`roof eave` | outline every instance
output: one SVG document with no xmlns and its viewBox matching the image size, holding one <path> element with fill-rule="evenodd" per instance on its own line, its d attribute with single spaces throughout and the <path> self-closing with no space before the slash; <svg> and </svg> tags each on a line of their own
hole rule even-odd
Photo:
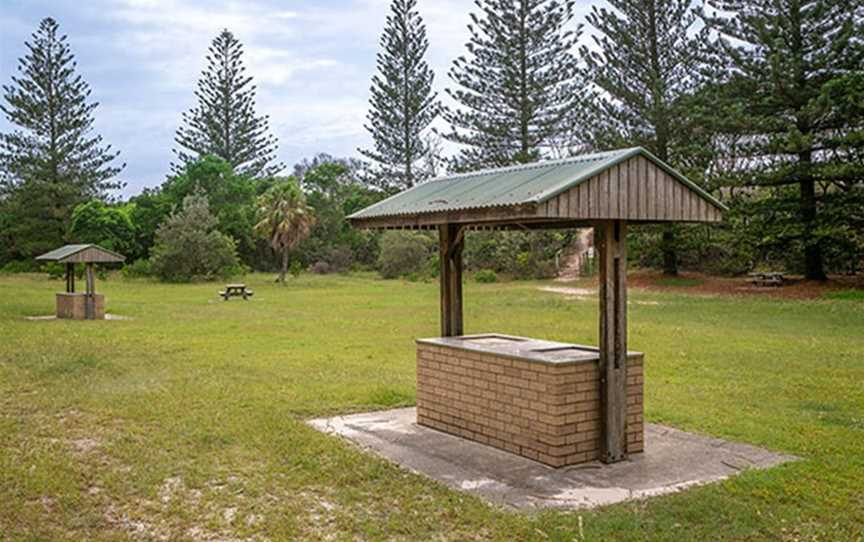
<svg viewBox="0 0 864 542">
<path fill-rule="evenodd" d="M 107 260 L 95 261 L 92 263 L 120 263 L 125 262 L 126 257 L 122 255 L 94 244 L 81 244 L 77 250 L 56 257 L 51 255 L 66 247 L 67 245 L 58 248 L 36 257 L 34 259 L 38 261 L 52 261 L 60 263 L 67 263 L 68 259 L 88 249 L 94 249 L 104 253 L 115 259 Z"/>
<path fill-rule="evenodd" d="M 423 227 L 431 227 L 450 223 L 471 224 L 479 224 L 499 222 L 503 220 L 519 221 L 537 218 L 537 205 L 531 202 L 517 204 L 457 209 L 386 215 L 359 216 L 355 213 L 346 218 L 353 227 L 372 229 Z"/>
<path fill-rule="evenodd" d="M 655 165 L 674 177 L 715 207 L 722 211 L 728 211 L 728 207 L 715 198 L 710 194 L 671 166 L 654 155 L 644 147 L 633 147 L 608 161 L 604 161 L 582 174 L 577 179 L 568 181 L 535 196 L 536 203 L 543 203 L 578 185 L 605 170 L 636 156 L 641 155 L 652 161 Z"/>
</svg>

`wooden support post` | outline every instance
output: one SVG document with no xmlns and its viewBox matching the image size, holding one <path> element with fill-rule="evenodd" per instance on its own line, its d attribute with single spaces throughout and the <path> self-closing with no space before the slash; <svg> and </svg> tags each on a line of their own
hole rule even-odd
<svg viewBox="0 0 864 542">
<path fill-rule="evenodd" d="M 440 287 L 441 325 L 441 336 L 445 337 L 463 335 L 462 290 L 462 254 L 464 247 L 464 228 L 454 224 L 439 225 L 439 254 L 440 270 L 439 275 Z"/>
<path fill-rule="evenodd" d="M 601 419 L 601 460 L 608 464 L 626 459 L 626 429 L 627 407 L 626 389 L 627 369 L 627 292 L 626 279 L 627 261 L 626 238 L 626 221 L 605 221 L 595 226 L 595 241 L 599 251 L 600 339 Z"/>
<path fill-rule="evenodd" d="M 86 263 L 86 288 L 85 311 L 85 317 L 90 320 L 95 319 L 95 277 L 92 263 Z"/>
<path fill-rule="evenodd" d="M 66 293 L 74 293 L 75 288 L 74 283 L 74 264 L 70 263 L 66 263 Z"/>
</svg>

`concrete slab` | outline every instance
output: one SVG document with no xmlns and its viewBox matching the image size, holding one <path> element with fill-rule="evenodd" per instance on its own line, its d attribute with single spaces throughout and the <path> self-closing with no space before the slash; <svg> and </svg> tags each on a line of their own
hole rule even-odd
<svg viewBox="0 0 864 542">
<path fill-rule="evenodd" d="M 693 434 L 657 424 L 647 424 L 645 436 L 646 453 L 634 455 L 627 461 L 611 465 L 594 462 L 558 469 L 551 468 L 529 459 L 418 425 L 414 407 L 312 420 L 309 424 L 322 431 L 344 437 L 408 469 L 427 476 L 455 489 L 475 494 L 496 503 L 520 509 L 592 507 L 668 493 L 695 485 L 721 480 L 749 468 L 767 468 L 799 458 L 794 456 L 778 454 L 756 447 Z"/>
<path fill-rule="evenodd" d="M 31 321 L 51 321 L 58 320 L 57 315 L 42 315 L 38 316 L 29 316 L 25 317 L 26 320 Z M 103 320 L 116 321 L 124 321 L 133 320 L 133 318 L 131 317 L 106 313 Z"/>
</svg>

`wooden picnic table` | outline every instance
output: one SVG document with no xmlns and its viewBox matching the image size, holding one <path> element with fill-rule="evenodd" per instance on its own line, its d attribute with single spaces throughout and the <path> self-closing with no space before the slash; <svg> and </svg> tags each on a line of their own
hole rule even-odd
<svg viewBox="0 0 864 542">
<path fill-rule="evenodd" d="M 757 286 L 782 286 L 785 281 L 785 274 L 778 272 L 756 272 L 748 274 L 751 278 L 752 283 Z"/>
<path fill-rule="evenodd" d="M 226 301 L 233 297 L 242 297 L 245 301 L 255 293 L 244 284 L 229 284 L 225 286 L 225 290 L 218 293 Z"/>
</svg>

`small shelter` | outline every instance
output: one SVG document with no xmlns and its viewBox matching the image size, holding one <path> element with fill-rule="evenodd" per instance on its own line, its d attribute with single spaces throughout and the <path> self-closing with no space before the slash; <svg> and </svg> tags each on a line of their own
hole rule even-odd
<svg viewBox="0 0 864 542">
<path fill-rule="evenodd" d="M 436 178 L 393 196 L 347 217 L 358 228 L 438 230 L 439 234 L 441 337 L 418 340 L 418 423 L 518 453 L 555 467 L 596 459 L 609 463 L 625 459 L 628 453 L 642 452 L 642 355 L 627 349 L 626 231 L 629 223 L 720 222 L 724 205 L 645 149 L 632 148 Z M 493 334 L 463 336 L 462 255 L 467 230 L 506 229 L 580 228 L 593 227 L 599 255 L 599 348 Z"/>
<path fill-rule="evenodd" d="M 82 319 L 104 319 L 105 315 L 104 295 L 96 294 L 94 264 L 99 263 L 119 263 L 125 261 L 125 257 L 116 253 L 93 244 L 69 244 L 39 256 L 35 260 L 44 261 L 52 261 L 66 265 L 66 291 L 56 293 L 56 314 L 57 318 Z M 75 292 L 75 278 L 74 267 L 77 262 L 85 264 L 86 289 L 84 294 Z"/>
</svg>

